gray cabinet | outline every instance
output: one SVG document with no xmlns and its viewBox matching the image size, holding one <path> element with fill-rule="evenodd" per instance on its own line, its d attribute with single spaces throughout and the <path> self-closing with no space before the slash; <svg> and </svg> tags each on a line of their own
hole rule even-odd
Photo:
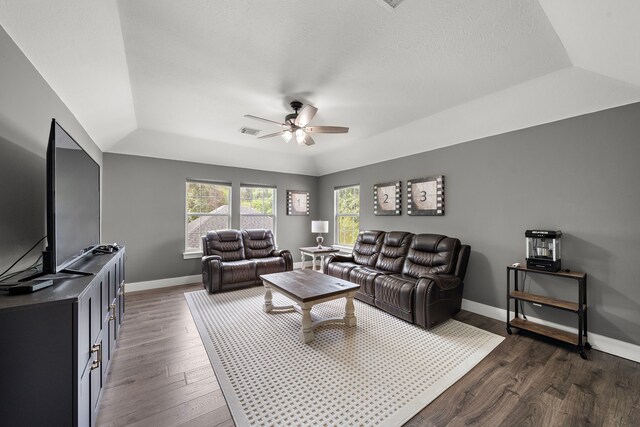
<svg viewBox="0 0 640 427">
<path fill-rule="evenodd" d="M 72 266 L 72 269 L 94 273 L 90 276 L 57 279 L 52 287 L 27 295 L 0 295 L 0 418 L 3 426 L 45 425 L 50 426 L 94 426 L 102 388 L 104 384 L 124 313 L 124 284 L 125 248 L 115 253 L 102 255 L 89 255 Z"/>
</svg>

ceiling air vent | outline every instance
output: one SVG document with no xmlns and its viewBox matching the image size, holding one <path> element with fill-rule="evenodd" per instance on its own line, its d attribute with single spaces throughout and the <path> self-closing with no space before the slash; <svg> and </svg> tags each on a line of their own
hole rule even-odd
<svg viewBox="0 0 640 427">
<path fill-rule="evenodd" d="M 239 129 L 240 133 L 247 134 L 254 136 L 255 136 L 262 131 L 257 129 L 245 127 L 242 127 Z"/>
<path fill-rule="evenodd" d="M 403 0 L 380 0 L 392 8 L 396 8 Z"/>
</svg>

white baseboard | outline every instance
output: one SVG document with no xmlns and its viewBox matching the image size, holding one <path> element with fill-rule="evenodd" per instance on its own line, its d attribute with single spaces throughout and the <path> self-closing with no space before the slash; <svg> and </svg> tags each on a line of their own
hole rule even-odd
<svg viewBox="0 0 640 427">
<path fill-rule="evenodd" d="M 125 292 L 132 292 L 176 286 L 197 283 L 202 283 L 202 275 L 193 275 L 191 276 L 186 276 L 170 278 L 139 282 L 125 283 Z M 302 262 L 297 262 L 293 264 L 293 268 L 296 269 L 302 268 Z M 306 268 L 311 268 L 311 261 L 306 261 L 305 264 Z"/>
<path fill-rule="evenodd" d="M 590 332 L 588 332 L 588 341 L 594 349 L 627 359 L 640 363 L 640 346 L 630 343 Z M 462 309 L 491 318 L 505 322 L 506 328 L 506 322 L 507 310 L 463 299 L 462 305 Z M 527 315 L 527 320 L 573 333 L 578 333 L 577 328 L 574 328 L 537 318 Z"/>
<path fill-rule="evenodd" d="M 305 261 L 304 263 L 304 267 L 302 266 L 303 264 L 302 262 L 294 262 L 293 264 L 293 268 L 296 269 L 307 268 L 311 268 L 312 266 L 312 262 L 310 261 Z"/>
<path fill-rule="evenodd" d="M 149 281 L 128 283 L 125 284 L 125 292 L 132 292 L 176 286 L 197 283 L 202 283 L 202 275 L 194 275 L 190 276 L 186 276 L 162 279 Z"/>
</svg>

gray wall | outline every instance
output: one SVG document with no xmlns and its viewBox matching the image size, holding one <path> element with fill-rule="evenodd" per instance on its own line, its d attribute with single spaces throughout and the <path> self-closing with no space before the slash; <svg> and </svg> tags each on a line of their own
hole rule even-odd
<svg viewBox="0 0 640 427">
<path fill-rule="evenodd" d="M 34 245 L 46 234 L 45 227 L 45 162 L 43 158 L 0 137 L 0 274 L 24 253 Z M 25 268 L 35 262 L 41 251 L 37 248 L 11 271 L 18 271 L 21 267 Z"/>
<path fill-rule="evenodd" d="M 522 130 L 325 176 L 319 178 L 321 217 L 333 217 L 333 187 L 357 183 L 361 185 L 361 229 L 402 230 L 418 233 L 438 233 L 456 237 L 473 247 L 463 295 L 466 299 L 495 307 L 506 308 L 506 266 L 518 261 L 524 263 L 524 230 L 529 229 L 559 229 L 563 232 L 562 267 L 588 273 L 589 331 L 640 345 L 640 291 L 637 262 L 640 258 L 640 179 L 640 103 Z M 445 174 L 446 215 L 442 217 L 415 217 L 406 215 L 406 181 L 410 179 Z M 373 216 L 373 184 L 402 179 L 403 212 L 400 217 Z M 530 274 L 527 284 L 533 292 L 546 292 L 559 297 L 577 299 L 577 289 L 573 281 L 543 280 Z M 576 316 L 546 308 L 535 310 L 535 316 L 577 327 Z"/>
<path fill-rule="evenodd" d="M 277 225 L 276 236 L 278 247 L 291 250 L 295 261 L 300 261 L 298 247 L 314 245 L 315 237 L 311 233 L 311 221 L 317 211 L 317 177 L 263 171 L 117 154 L 104 153 L 103 210 L 103 241 L 122 243 L 127 245 L 127 282 L 144 281 L 201 274 L 201 259 L 183 259 L 185 228 L 185 183 L 187 178 L 232 182 L 232 228 L 239 228 L 239 204 L 240 184 L 257 184 L 277 186 Z M 286 216 L 286 190 L 301 190 L 310 192 L 310 216 Z"/>
<path fill-rule="evenodd" d="M 636 164 L 640 156 L 640 106 L 635 104 L 330 175 L 318 178 L 128 156 L 106 154 L 103 175 L 103 242 L 122 242 L 128 245 L 128 282 L 198 274 L 200 270 L 199 260 L 182 260 L 184 182 L 187 177 L 233 181 L 236 201 L 240 183 L 274 184 L 278 186 L 278 245 L 292 250 L 297 261 L 296 247 L 314 244 L 310 229 L 310 219 L 333 217 L 333 186 L 361 183 L 362 205 L 361 228 L 442 233 L 457 237 L 473 246 L 464 298 L 497 307 L 504 307 L 506 265 L 524 258 L 524 230 L 528 228 L 555 228 L 563 230 L 563 266 L 589 273 L 589 331 L 640 345 L 640 294 L 635 263 L 640 257 L 640 189 L 640 169 Z M 0 270 L 6 267 L 44 234 L 44 159 L 50 120 L 53 116 L 102 166 L 103 154 L 47 83 L 0 26 L 0 177 L 1 223 Z M 376 183 L 435 175 L 446 175 L 446 217 L 407 217 L 406 212 L 406 191 L 403 191 L 403 215 L 399 217 L 377 217 L 372 215 L 372 186 Z M 285 207 L 286 189 L 311 191 L 311 217 L 287 217 Z M 573 283 L 529 281 L 533 292 L 538 285 L 560 296 L 573 297 Z M 546 309 L 537 315 L 574 326 L 574 318 Z"/>
<path fill-rule="evenodd" d="M 55 117 L 60 123 L 93 157 L 101 166 L 102 153 L 64 104 L 3 29 L 0 28 L 0 273 L 45 235 L 45 157 L 51 119 Z M 34 250 L 17 268 L 26 266 L 36 260 L 44 246 Z"/>
</svg>

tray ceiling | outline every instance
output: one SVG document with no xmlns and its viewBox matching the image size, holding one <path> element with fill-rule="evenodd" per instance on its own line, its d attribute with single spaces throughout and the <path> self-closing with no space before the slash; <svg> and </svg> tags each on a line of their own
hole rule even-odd
<svg viewBox="0 0 640 427">
<path fill-rule="evenodd" d="M 103 151 L 315 175 L 320 175 L 640 101 L 639 2 L 581 0 L 500 1 L 403 0 L 394 10 L 381 1 L 362 0 L 292 1 L 266 2 L 250 1 L 102 0 L 0 0 L 0 23 Z M 348 135 L 315 135 L 316 145 L 301 147 L 278 138 L 261 140 L 238 131 L 243 127 L 260 129 L 264 135 L 279 128 L 242 117 L 247 113 L 282 122 L 294 98 L 320 108 L 313 125 L 350 126 Z"/>
</svg>

